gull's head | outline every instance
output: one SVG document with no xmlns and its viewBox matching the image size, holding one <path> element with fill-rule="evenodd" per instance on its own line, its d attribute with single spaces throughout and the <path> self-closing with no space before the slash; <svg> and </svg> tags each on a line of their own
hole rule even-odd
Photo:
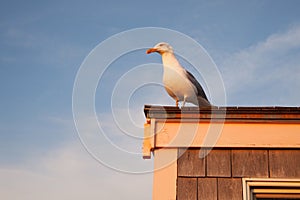
<svg viewBox="0 0 300 200">
<path fill-rule="evenodd" d="M 148 54 L 155 52 L 156 52 L 162 55 L 164 53 L 173 53 L 173 49 L 169 44 L 164 42 L 161 42 L 157 44 L 152 48 L 149 49 L 145 52 Z"/>
</svg>

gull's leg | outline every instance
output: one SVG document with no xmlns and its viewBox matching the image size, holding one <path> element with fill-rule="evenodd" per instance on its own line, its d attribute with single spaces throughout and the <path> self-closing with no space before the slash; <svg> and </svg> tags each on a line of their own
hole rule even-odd
<svg viewBox="0 0 300 200">
<path fill-rule="evenodd" d="M 186 102 L 186 99 L 185 96 L 181 107 L 184 107 Z"/>
</svg>

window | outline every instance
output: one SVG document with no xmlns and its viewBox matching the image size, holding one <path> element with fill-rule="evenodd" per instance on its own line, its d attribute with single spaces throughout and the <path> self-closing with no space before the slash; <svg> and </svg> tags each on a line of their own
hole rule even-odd
<svg viewBox="0 0 300 200">
<path fill-rule="evenodd" d="M 264 179 L 248 178 L 244 178 L 243 181 L 243 200 L 295 200 L 295 199 L 299 200 L 300 198 L 300 179 Z"/>
</svg>

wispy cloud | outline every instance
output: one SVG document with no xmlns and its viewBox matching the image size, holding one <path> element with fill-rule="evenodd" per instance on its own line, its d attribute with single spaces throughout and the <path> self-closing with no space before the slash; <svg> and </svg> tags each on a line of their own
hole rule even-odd
<svg viewBox="0 0 300 200">
<path fill-rule="evenodd" d="M 240 51 L 234 54 L 224 61 L 222 65 L 223 72 L 223 76 L 228 94 L 229 99 L 229 103 L 233 104 L 268 105 L 297 105 L 300 100 L 300 94 L 295 91 L 299 91 L 300 87 L 300 26 L 295 26 L 284 32 L 271 35 L 264 41 L 258 43 L 246 49 Z"/>
<path fill-rule="evenodd" d="M 54 151 L 50 151 L 45 157 L 35 160 L 25 167 L 16 167 L 12 166 L 4 168 L 0 167 L 0 188 L 1 198 L 13 200 L 22 199 L 70 199 L 74 200 L 89 199 L 151 199 L 151 196 L 146 194 L 151 194 L 152 174 L 134 175 L 126 174 L 111 170 L 98 163 L 87 154 L 79 143 L 73 143 Z"/>
<path fill-rule="evenodd" d="M 143 160 L 141 154 L 142 140 L 133 138 L 124 134 L 117 126 L 111 114 L 107 113 L 101 113 L 101 119 L 100 124 L 104 130 L 107 138 L 99 137 L 99 129 L 90 116 L 83 119 L 85 133 L 81 133 L 84 139 L 90 139 L 86 146 L 91 153 L 107 166 L 105 166 L 92 157 L 86 150 L 76 135 L 74 128 L 73 120 L 59 116 L 52 116 L 44 119 L 49 122 L 54 126 L 58 126 L 64 133 L 69 135 L 68 140 L 47 149 L 43 154 L 24 155 L 22 161 L 15 163 L 9 163 L 5 162 L 0 164 L 0 193 L 2 198 L 9 199 L 89 199 L 151 199 L 152 181 L 152 173 L 133 174 L 121 172 L 122 170 L 133 172 L 151 171 L 153 168 L 153 160 Z M 114 143 L 119 149 L 115 148 Z M 9 155 L 13 157 L 17 155 Z M 93 146 L 88 146 L 92 143 Z"/>
</svg>

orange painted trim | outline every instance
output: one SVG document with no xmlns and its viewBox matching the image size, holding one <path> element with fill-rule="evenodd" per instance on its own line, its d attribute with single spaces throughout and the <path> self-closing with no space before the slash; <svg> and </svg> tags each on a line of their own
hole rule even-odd
<svg viewBox="0 0 300 200">
<path fill-rule="evenodd" d="M 300 124 L 279 124 L 249 123 L 245 124 L 241 123 L 226 123 L 222 124 L 216 123 L 172 123 L 156 122 L 155 127 L 155 148 L 170 147 L 244 147 L 250 147 L 254 148 L 263 147 L 296 148 L 300 148 Z M 210 137 L 210 141 L 203 142 L 208 138 L 205 137 Z"/>
</svg>

